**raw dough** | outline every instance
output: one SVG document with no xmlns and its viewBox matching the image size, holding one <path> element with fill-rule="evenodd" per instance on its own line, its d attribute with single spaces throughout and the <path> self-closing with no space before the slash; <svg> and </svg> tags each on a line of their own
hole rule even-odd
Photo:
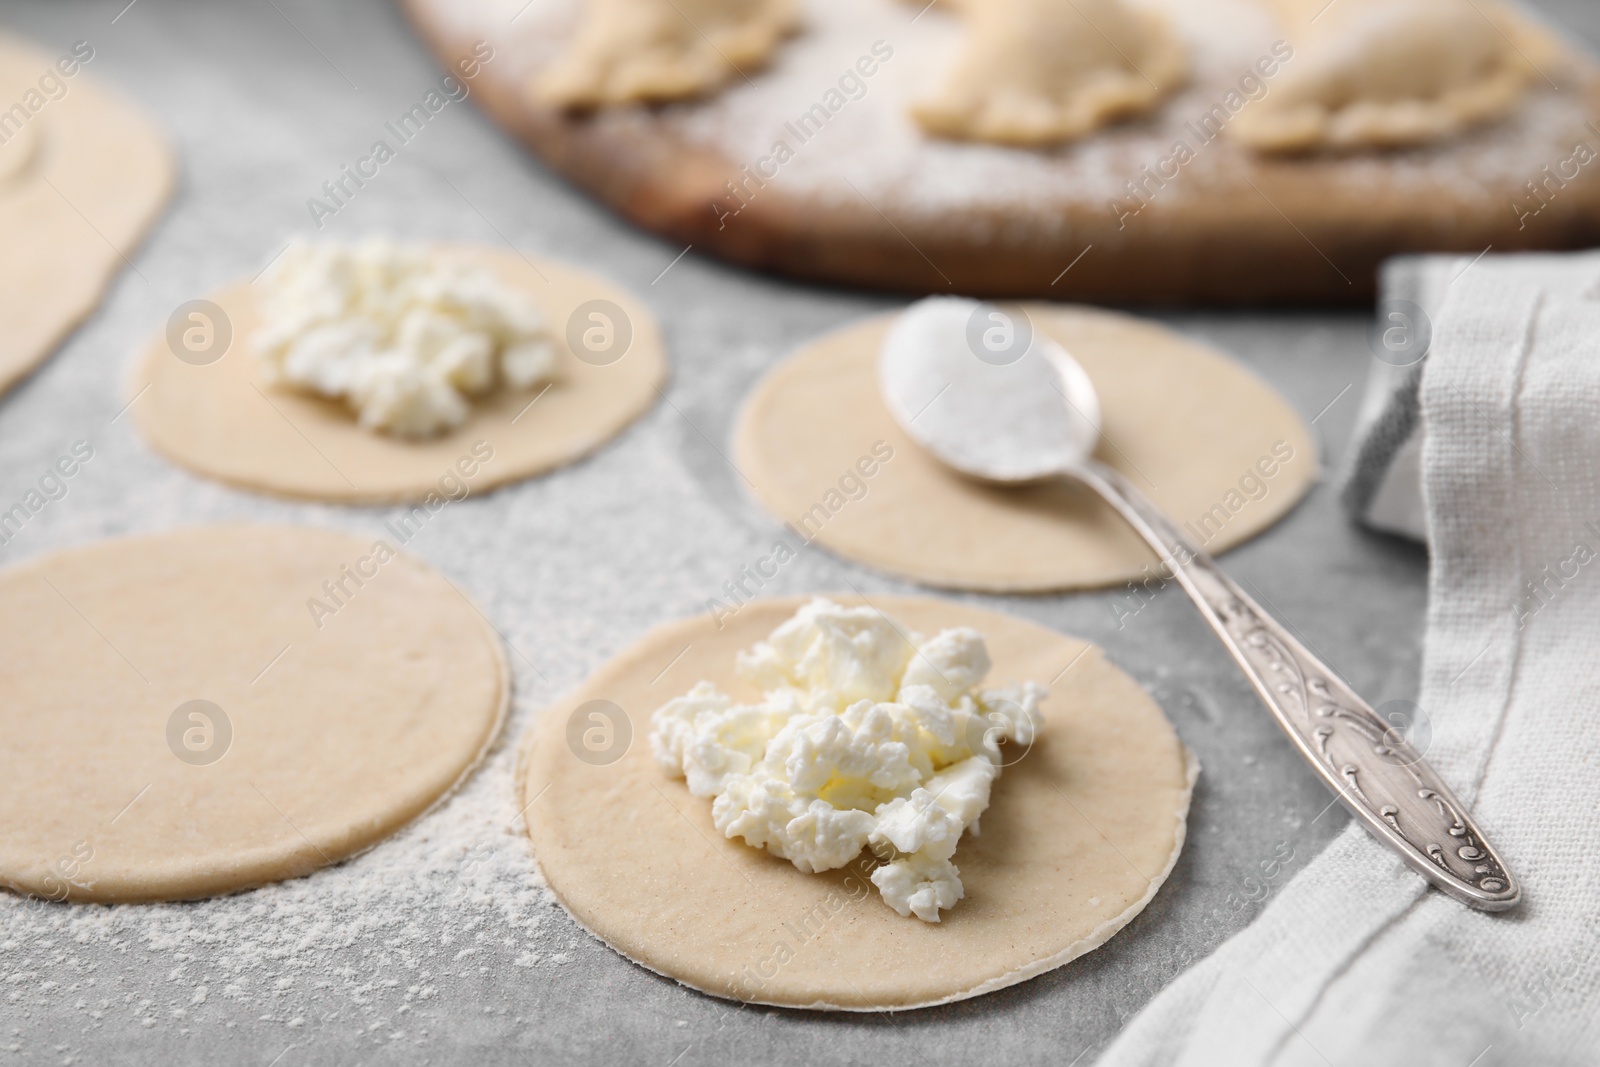
<svg viewBox="0 0 1600 1067">
<path fill-rule="evenodd" d="M 698 96 L 764 64 L 781 39 L 795 28 L 797 20 L 795 0 L 589 0 L 582 25 L 562 59 L 532 83 L 535 100 L 565 108 L 586 108 L 642 102 L 660 102 Z"/>
<path fill-rule="evenodd" d="M 510 282 L 525 289 L 541 304 L 558 338 L 556 381 L 545 391 L 502 390 L 474 406 L 466 422 L 450 432 L 421 441 L 404 441 L 364 431 L 342 403 L 266 386 L 245 340 L 256 330 L 257 315 L 250 285 L 241 282 L 211 297 L 231 321 L 232 345 L 218 360 L 198 365 L 177 357 L 164 333 L 149 344 L 130 386 L 131 410 L 147 440 L 161 453 L 196 472 L 240 486 L 287 496 L 353 503 L 443 500 L 463 479 L 471 492 L 537 475 L 586 455 L 612 438 L 655 403 L 667 373 L 660 331 L 651 313 L 631 295 L 590 274 L 547 260 L 529 261 L 514 253 L 488 248 L 472 249 Z M 569 348 L 568 337 L 584 345 L 588 336 L 602 354 L 579 360 Z M 599 299 L 619 307 L 627 322 L 609 322 L 615 311 L 585 306 Z M 470 250 L 451 246 L 453 255 Z"/>
<path fill-rule="evenodd" d="M 174 182 L 174 165 L 164 136 L 140 109 L 94 83 L 93 60 L 65 79 L 55 65 L 59 56 L 0 34 L 0 112 L 5 115 L 4 133 L 17 128 L 16 106 L 30 117 L 0 148 L 0 310 L 0 393 L 39 365 L 96 306 L 166 202 Z M 39 79 L 52 74 L 66 92 L 55 99 L 41 94 Z M 42 105 L 30 113 L 23 102 L 31 91 Z"/>
<path fill-rule="evenodd" d="M 1228 130 L 1245 143 L 1264 151 L 1300 151 L 1317 148 L 1356 149 L 1414 145 L 1448 138 L 1471 126 L 1505 117 L 1518 105 L 1539 74 L 1540 56 L 1553 64 L 1557 46 L 1513 12 L 1486 0 L 1293 0 L 1275 0 L 1297 52 L 1267 96 L 1242 110 Z"/>
<path fill-rule="evenodd" d="M 0 884 L 53 899 L 135 901 L 186 899 L 219 894 L 308 873 L 373 845 L 440 799 L 471 769 L 498 731 L 510 690 L 505 664 L 491 626 L 447 579 L 404 554 L 377 563 L 371 538 L 309 528 L 227 525 L 101 542 L 0 572 L 0 745 L 8 770 L 0 779 Z M 334 605 L 322 585 L 343 580 L 348 597 L 314 621 L 308 598 Z M 345 569 L 375 572 L 358 589 Z"/>
<path fill-rule="evenodd" d="M 38 155 L 40 137 L 35 126 L 31 124 L 14 128 L 8 123 L 6 128 L 12 131 L 8 139 L 0 143 L 0 190 L 6 190 L 28 177 Z"/>
<path fill-rule="evenodd" d="M 1183 80 L 1186 68 L 1185 48 L 1160 16 L 1128 7 L 1124 0 L 986 0 L 958 5 L 967 22 L 968 43 L 956 68 L 936 96 L 913 107 L 912 114 L 925 129 L 940 136 L 1029 145 L 1069 140 L 1085 136 L 1110 121 L 1146 111 Z"/>
<path fill-rule="evenodd" d="M 601 669 L 568 698 L 545 710 L 530 731 L 522 756 L 523 796 L 535 857 L 557 898 L 593 933 L 641 965 L 709 994 L 781 1006 L 859 1010 L 909 1008 L 962 999 L 1023 981 L 1100 946 L 1143 909 L 1170 872 L 1182 845 L 1196 765 L 1153 700 L 1094 647 L 1012 617 L 933 599 L 885 597 L 871 603 L 918 632 L 970 625 L 985 634 L 994 663 L 992 681 L 1052 680 L 1041 738 L 1000 776 L 978 837 L 966 838 L 955 855 L 968 895 L 939 925 L 905 920 L 879 901 L 860 866 L 804 875 L 787 862 L 716 834 L 707 805 L 656 768 L 646 742 L 649 714 L 663 699 L 707 678 L 738 700 L 757 696 L 733 675 L 734 655 L 763 637 L 804 603 L 800 598 L 752 602 L 719 629 L 707 615 L 658 628 Z M 627 716 L 632 738 L 619 758 L 569 746 L 573 720 L 586 727 L 590 700 L 610 701 Z M 622 730 L 613 729 L 609 743 L 623 749 Z"/>
<path fill-rule="evenodd" d="M 1151 578 L 1157 559 L 1111 508 L 1084 490 L 1063 482 L 1016 488 L 983 486 L 938 464 L 899 430 L 880 399 L 875 370 L 878 348 L 893 319 L 884 315 L 824 337 L 775 367 L 750 395 L 736 425 L 734 462 L 763 504 L 806 537 L 846 557 L 934 586 L 1002 592 L 1034 592 L 1095 587 Z M 1290 511 L 1319 475 L 1317 450 L 1308 428 L 1288 403 L 1246 369 L 1215 351 L 1133 317 L 1083 308 L 1024 303 L 1031 324 L 1061 342 L 1093 378 L 1102 403 L 1104 434 L 1097 456 L 1129 477 L 1208 550 L 1220 553 L 1263 531 Z M 880 460 L 869 478 L 858 465 L 864 458 Z"/>
</svg>

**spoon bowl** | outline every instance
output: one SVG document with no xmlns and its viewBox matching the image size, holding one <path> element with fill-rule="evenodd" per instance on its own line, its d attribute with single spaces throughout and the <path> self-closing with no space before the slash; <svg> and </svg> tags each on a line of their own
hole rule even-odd
<svg viewBox="0 0 1600 1067">
<path fill-rule="evenodd" d="M 1001 484 L 1024 484 L 1062 475 L 1081 466 L 1093 453 L 1100 437 L 1100 404 L 1090 377 L 1056 340 L 1035 331 L 1023 312 L 963 298 L 939 297 L 920 302 L 914 312 L 901 316 L 884 340 L 878 366 L 881 392 L 893 417 L 910 436 L 945 464 L 972 477 Z"/>
</svg>

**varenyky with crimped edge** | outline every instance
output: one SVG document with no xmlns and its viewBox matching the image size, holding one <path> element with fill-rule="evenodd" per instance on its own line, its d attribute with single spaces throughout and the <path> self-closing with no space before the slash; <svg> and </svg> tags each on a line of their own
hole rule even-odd
<svg viewBox="0 0 1600 1067">
<path fill-rule="evenodd" d="M 1588 123 L 1600 106 L 1600 71 L 1593 59 L 1525 20 L 1555 50 L 1520 109 L 1504 121 L 1402 152 L 1325 152 L 1285 158 L 1261 155 L 1230 131 L 1249 109 L 1284 92 L 1283 72 L 1311 62 L 1298 32 L 1276 24 L 1260 2 L 1151 0 L 1188 41 L 1195 76 L 1139 121 L 1108 128 L 1067 147 L 1041 151 L 926 137 L 906 110 L 923 88 L 922 74 L 941 63 L 960 16 L 941 2 L 913 21 L 900 0 L 811 0 L 803 33 L 784 43 L 772 67 L 691 102 L 570 114 L 533 99 L 526 86 L 550 67 L 576 29 L 570 0 L 403 0 L 401 7 L 443 64 L 451 67 L 487 40 L 495 53 L 471 82 L 471 99 L 569 181 L 645 229 L 739 265 L 829 284 L 909 292 L 1062 299 L 1104 304 L 1256 306 L 1370 302 L 1381 262 L 1399 253 L 1580 248 L 1600 243 L 1600 169 L 1573 163 L 1574 146 L 1597 145 Z M 820 131 L 789 128 L 862 57 L 875 65 L 866 94 L 839 107 Z M 1546 163 L 1563 174 L 1559 195 L 1537 197 L 1526 186 Z M 887 63 L 870 55 L 875 40 L 893 50 Z M 1472 0 L 1475 19 L 1501 6 Z"/>
</svg>

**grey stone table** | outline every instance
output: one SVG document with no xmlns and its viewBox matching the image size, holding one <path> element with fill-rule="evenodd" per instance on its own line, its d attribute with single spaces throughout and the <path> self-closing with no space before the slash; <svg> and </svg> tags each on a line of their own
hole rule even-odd
<svg viewBox="0 0 1600 1067">
<path fill-rule="evenodd" d="M 641 294 L 664 322 L 675 370 L 667 401 L 598 456 L 539 480 L 453 504 L 409 544 L 483 604 L 514 650 L 517 700 L 504 740 L 472 781 L 446 805 L 367 855 L 309 878 L 217 901 L 158 907 L 43 906 L 0 894 L 0 1063 L 605 1063 L 1089 1063 L 1132 1014 L 1178 972 L 1236 931 L 1345 824 L 1182 597 L 1169 589 L 1132 618 L 1117 619 L 1114 594 L 979 600 L 1096 641 L 1155 694 L 1204 766 L 1181 863 L 1148 910 L 1104 948 L 1060 970 L 976 1001 L 901 1015 L 836 1016 L 732 1007 L 634 967 L 579 930 L 536 883 L 511 797 L 512 743 L 538 710 L 654 623 L 700 610 L 726 579 L 767 550 L 777 525 L 748 501 L 722 453 L 740 397 L 767 368 L 802 341 L 899 301 L 798 286 L 730 269 L 632 231 L 551 176 L 466 104 L 452 103 L 326 223 L 326 232 L 502 242 L 593 267 Z M 155 457 L 120 414 L 131 353 L 181 302 L 256 269 L 293 234 L 312 229 L 305 202 L 437 82 L 439 72 L 393 8 L 375 0 L 334 6 L 299 0 L 188 4 L 176 0 L 67 4 L 7 2 L 0 25 L 57 51 L 86 39 L 96 48 L 90 73 L 141 100 L 170 130 L 183 170 L 175 202 L 100 310 L 52 362 L 0 403 L 0 501 L 17 499 L 73 441 L 90 441 L 95 458 L 0 554 L 0 565 L 105 536 L 234 518 L 330 525 L 377 535 L 388 512 L 271 501 L 198 480 Z M 1354 530 L 1340 515 L 1327 479 L 1281 526 L 1232 555 L 1228 562 L 1375 704 L 1415 695 L 1427 564 L 1418 548 Z M 1327 468 L 1336 469 L 1370 358 L 1360 313 L 1162 315 L 1174 327 L 1238 355 L 1315 420 Z M 767 592 L 916 590 L 816 551 L 784 568 Z M 1546 0 L 1550 17 L 1600 44 L 1600 10 L 1585 0 Z"/>
</svg>

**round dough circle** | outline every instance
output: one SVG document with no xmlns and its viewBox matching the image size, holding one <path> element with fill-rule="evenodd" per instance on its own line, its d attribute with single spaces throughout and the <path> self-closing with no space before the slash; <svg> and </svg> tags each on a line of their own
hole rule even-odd
<svg viewBox="0 0 1600 1067">
<path fill-rule="evenodd" d="M 508 283 L 526 291 L 542 307 L 556 337 L 558 377 L 547 391 L 502 389 L 473 404 L 467 420 L 454 430 L 417 442 L 362 429 L 344 403 L 262 383 L 250 344 L 260 320 L 249 283 L 239 283 L 209 297 L 228 317 L 233 336 L 228 350 L 216 361 L 198 366 L 175 356 L 164 330 L 145 349 L 129 391 L 132 412 L 147 441 L 167 457 L 195 472 L 249 489 L 286 496 L 349 503 L 409 502 L 449 493 L 439 480 L 463 476 L 456 465 L 487 445 L 494 455 L 465 480 L 474 492 L 525 479 L 573 461 L 601 447 L 652 406 L 666 377 L 665 351 L 655 317 L 630 294 L 592 274 L 549 260 L 530 261 L 514 253 L 486 247 L 448 246 L 441 253 L 471 256 L 495 268 Z M 621 308 L 631 324 L 632 340 L 622 357 L 604 366 L 580 360 L 566 347 L 566 327 L 573 312 L 590 300 L 608 300 Z"/>
<path fill-rule="evenodd" d="M 877 352 L 894 317 L 883 315 L 826 335 L 779 364 L 751 391 L 735 427 L 735 463 L 762 503 L 804 537 L 857 561 L 928 585 L 995 592 L 1040 592 L 1101 587 L 1145 578 L 1158 561 L 1140 538 L 1098 497 L 1065 481 L 1010 488 L 982 484 L 948 470 L 899 429 L 881 400 L 876 374 Z M 1267 529 L 1295 506 L 1319 475 L 1318 453 L 1309 429 L 1286 401 L 1252 373 L 1219 352 L 1137 318 L 1085 308 L 1023 303 L 1032 325 L 1059 341 L 1080 362 L 1095 384 L 1102 405 L 1103 437 L 1096 457 L 1125 474 L 1213 554 L 1225 551 Z M 894 454 L 865 479 L 857 468 L 884 441 Z M 1275 446 L 1293 451 L 1270 478 L 1262 477 L 1257 462 L 1273 465 Z"/>
<path fill-rule="evenodd" d="M 70 78 L 57 78 L 66 91 L 31 111 L 19 102 L 29 95 L 44 101 L 39 82 L 46 73 L 59 74 L 58 61 L 66 52 L 47 51 L 0 33 L 0 99 L 7 108 L 6 142 L 0 152 L 0 304 L 0 393 L 13 386 L 48 357 L 95 308 L 169 198 L 176 169 L 164 134 L 138 107 L 95 83 L 94 62 L 78 67 Z M 27 117 L 18 125 L 18 109 Z"/>
<path fill-rule="evenodd" d="M 1016 618 L 932 598 L 884 598 L 871 602 L 907 627 L 928 635 L 950 626 L 974 626 L 985 635 L 994 664 L 991 682 L 1054 679 L 1044 707 L 1045 729 L 1033 747 L 998 779 L 978 836 L 964 837 L 955 856 L 967 894 L 937 925 L 899 916 L 852 867 L 811 875 L 715 830 L 710 804 L 658 769 L 648 750 L 649 717 L 656 707 L 705 678 L 740 700 L 759 695 L 733 675 L 734 654 L 762 639 L 805 602 L 799 598 L 750 602 L 720 628 L 705 616 L 654 629 L 536 721 L 523 745 L 521 779 L 534 855 L 555 895 L 580 923 L 630 960 L 708 994 L 785 1007 L 845 1010 L 907 1009 L 963 999 L 1023 981 L 1099 947 L 1143 909 L 1170 872 L 1182 847 L 1196 765 L 1153 699 L 1092 646 Z M 624 754 L 606 765 L 578 757 L 568 745 L 569 718 L 591 699 L 620 706 L 632 731 Z"/>
<path fill-rule="evenodd" d="M 428 809 L 468 774 L 497 733 L 509 696 L 509 675 L 492 627 L 445 577 L 404 554 L 377 563 L 371 539 L 311 528 L 228 524 L 110 541 L 58 553 L 0 573 L 0 739 L 8 770 L 0 779 L 0 883 L 41 897 L 112 902 L 187 899 L 221 894 L 303 874 L 364 850 Z M 344 578 L 343 605 L 313 620 L 309 598 L 334 606 L 322 583 L 342 581 L 344 567 L 375 572 L 359 587 Z"/>
</svg>

